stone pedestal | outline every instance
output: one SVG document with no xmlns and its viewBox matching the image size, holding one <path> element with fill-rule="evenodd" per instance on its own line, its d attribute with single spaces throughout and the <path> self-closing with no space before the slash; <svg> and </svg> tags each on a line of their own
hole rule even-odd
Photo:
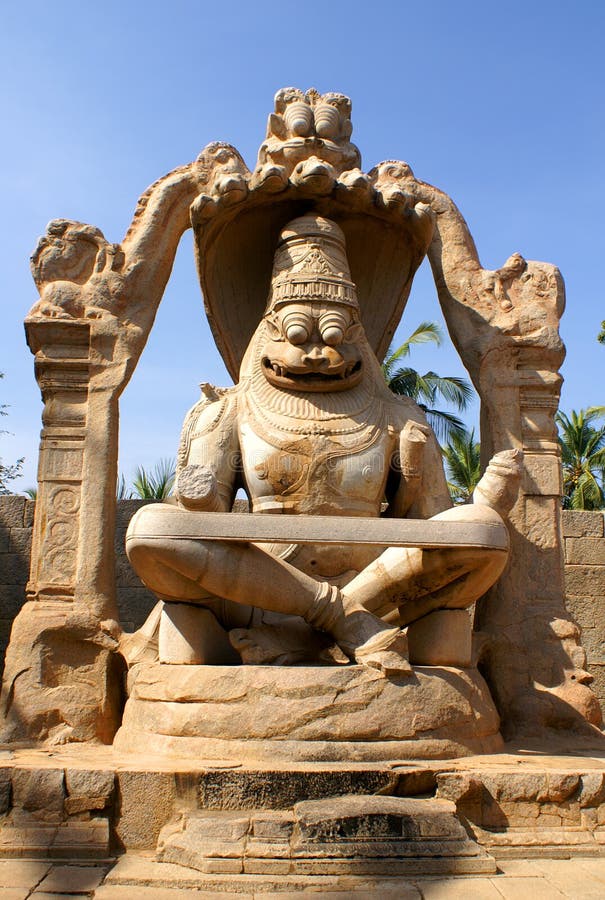
<svg viewBox="0 0 605 900">
<path fill-rule="evenodd" d="M 501 747 L 498 715 L 484 681 L 476 670 L 441 667 L 416 667 L 411 676 L 388 680 L 375 671 L 361 666 L 308 667 L 232 666 L 184 666 L 153 663 L 136 666 L 130 673 L 130 695 L 114 745 L 118 751 L 135 752 L 147 751 L 199 758 L 291 760 L 348 760 L 439 759 L 498 751 Z"/>
<path fill-rule="evenodd" d="M 413 665 L 430 666 L 455 666 L 461 668 L 469 668 L 472 663 L 472 620 L 467 610 L 439 610 L 417 620 L 408 626 L 408 641 L 410 660 Z"/>
<path fill-rule="evenodd" d="M 455 803 L 445 800 L 358 795 L 299 802 L 290 809 L 224 813 L 187 811 L 175 822 L 169 823 L 160 834 L 156 858 L 161 862 L 176 863 L 208 874 L 297 875 L 372 875 L 496 873 L 495 860 L 470 838 L 456 815 Z"/>
</svg>

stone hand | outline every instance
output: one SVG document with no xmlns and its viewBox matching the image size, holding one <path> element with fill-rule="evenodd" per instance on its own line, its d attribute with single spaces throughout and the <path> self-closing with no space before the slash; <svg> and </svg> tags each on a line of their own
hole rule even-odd
<svg viewBox="0 0 605 900">
<path fill-rule="evenodd" d="M 478 505 L 489 506 L 502 516 L 506 516 L 512 507 L 517 497 L 522 469 L 523 455 L 522 451 L 518 449 L 497 452 L 488 465 L 486 470 L 473 493 L 473 503 Z"/>
<path fill-rule="evenodd" d="M 221 509 L 217 478 L 207 466 L 191 464 L 182 469 L 177 478 L 176 491 L 179 502 L 188 509 L 204 511 L 217 511 Z"/>
</svg>

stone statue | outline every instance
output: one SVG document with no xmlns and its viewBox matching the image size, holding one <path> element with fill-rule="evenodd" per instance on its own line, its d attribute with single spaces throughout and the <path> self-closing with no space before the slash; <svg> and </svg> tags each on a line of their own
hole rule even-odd
<svg viewBox="0 0 605 900">
<path fill-rule="evenodd" d="M 189 413 L 182 434 L 177 473 L 177 504 L 142 507 L 131 523 L 127 536 L 127 554 L 142 579 L 164 602 L 159 631 L 159 658 L 163 663 L 232 662 L 234 647 L 245 662 L 288 662 L 321 658 L 338 662 L 338 655 L 389 674 L 410 673 L 405 636 L 401 628 L 438 609 L 466 609 L 496 581 L 507 561 L 507 533 L 503 518 L 516 498 L 521 452 L 509 450 L 495 455 L 475 493 L 474 505 L 452 509 L 437 442 L 420 408 L 410 399 L 392 396 L 366 338 L 340 226 L 323 216 L 308 214 L 290 221 L 279 234 L 267 307 L 246 352 L 237 386 L 203 398 Z M 457 546 L 443 549 L 383 548 L 361 543 L 353 547 L 319 543 L 286 545 L 197 539 L 199 516 L 230 510 L 239 486 L 248 494 L 253 516 L 271 514 L 334 517 L 335 536 L 343 517 L 357 517 L 365 530 L 370 517 L 413 518 L 489 525 L 498 543 L 491 547 Z M 328 647 L 317 636 L 328 635 L 337 648 Z M 207 612 L 200 619 L 196 606 Z"/>
<path fill-rule="evenodd" d="M 560 462 L 555 423 L 564 350 L 557 328 L 564 303 L 564 285 L 556 267 L 514 254 L 496 271 L 484 270 L 469 229 L 451 197 L 415 177 L 408 163 L 387 159 L 365 174 L 352 134 L 351 101 L 343 94 L 280 89 L 252 172 L 234 146 L 212 141 L 194 161 L 157 180 L 141 197 L 123 241 L 111 244 L 95 226 L 59 219 L 52 221 L 32 256 L 32 273 L 40 295 L 25 322 L 44 405 L 28 599 L 15 620 L 6 657 L 0 713 L 3 740 L 112 742 L 120 749 L 234 756 L 245 740 L 247 751 L 290 759 L 422 759 L 498 750 L 504 737 L 595 737 L 601 719 L 576 628 L 566 612 L 560 534 Z M 175 501 L 143 508 L 131 522 L 126 544 L 132 563 L 159 602 L 142 629 L 127 635 L 120 625 L 114 557 L 119 401 L 145 346 L 182 234 L 191 226 L 207 320 L 235 387 L 206 386 L 182 428 Z M 469 506 L 451 507 L 437 442 L 418 406 L 389 392 L 379 366 L 403 313 L 415 271 L 429 257 L 447 327 L 481 399 L 482 479 Z M 240 490 L 247 493 L 250 512 L 233 511 Z M 124 661 L 129 665 L 127 703 L 121 696 Z"/>
</svg>

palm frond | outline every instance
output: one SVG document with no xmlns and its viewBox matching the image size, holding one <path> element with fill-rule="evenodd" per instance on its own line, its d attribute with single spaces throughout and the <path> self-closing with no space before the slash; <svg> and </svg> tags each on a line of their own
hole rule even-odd
<svg viewBox="0 0 605 900">
<path fill-rule="evenodd" d="M 605 425 L 596 428 L 594 424 L 605 416 L 605 406 L 595 406 L 577 411 L 573 410 L 568 415 L 561 411 L 556 414 L 555 420 L 559 429 L 559 436 L 563 473 L 563 506 L 570 509 L 595 510 L 605 508 Z"/>
<path fill-rule="evenodd" d="M 452 498 L 455 503 L 469 502 L 473 491 L 481 476 L 480 453 L 480 444 L 475 441 L 474 429 L 462 434 L 453 434 L 446 445 L 442 448 L 449 480 L 448 484 Z"/>
<path fill-rule="evenodd" d="M 126 481 L 124 474 L 121 474 L 118 478 L 116 493 L 117 500 L 123 500 L 132 499 L 132 491 L 127 488 Z"/>
<path fill-rule="evenodd" d="M 174 459 L 165 458 L 159 461 L 151 472 L 141 466 L 137 468 L 133 482 L 134 496 L 143 499 L 165 499 L 171 494 L 174 484 L 176 469 L 176 463 Z"/>
<path fill-rule="evenodd" d="M 425 321 L 421 323 L 415 330 L 395 351 L 392 344 L 388 349 L 382 367 L 386 380 L 389 381 L 395 364 L 410 355 L 411 347 L 414 345 L 432 342 L 440 346 L 444 337 L 440 327 L 437 323 Z"/>
<path fill-rule="evenodd" d="M 420 408 L 424 411 L 428 422 L 439 441 L 447 441 L 456 436 L 462 437 L 468 432 L 465 423 L 455 415 L 446 411 L 427 407 L 423 404 L 419 403 Z"/>
</svg>

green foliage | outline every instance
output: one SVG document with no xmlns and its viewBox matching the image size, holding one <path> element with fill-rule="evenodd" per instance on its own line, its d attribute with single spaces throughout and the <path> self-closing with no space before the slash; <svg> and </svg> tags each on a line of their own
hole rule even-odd
<svg viewBox="0 0 605 900">
<path fill-rule="evenodd" d="M 24 457 L 20 458 L 13 464 L 5 464 L 0 456 L 0 495 L 9 495 L 11 492 L 7 484 L 21 475 L 22 468 L 24 461 Z M 0 404 L 0 416 L 7 416 L 7 404 Z M 0 429 L 0 434 L 6 434 L 6 430 Z M 4 374 L 0 372 L 0 379 L 4 378 Z"/>
<path fill-rule="evenodd" d="M 597 339 L 600 343 L 605 344 L 605 319 L 601 324 L 601 329 L 597 337 Z"/>
<path fill-rule="evenodd" d="M 142 466 L 137 468 L 133 483 L 134 493 L 129 496 L 144 499 L 165 499 L 171 494 L 174 484 L 176 472 L 176 460 L 168 458 L 160 460 L 152 470 L 148 471 Z M 118 497 L 121 487 L 125 492 L 125 486 L 118 484 Z"/>
<path fill-rule="evenodd" d="M 35 501 L 37 499 L 38 491 L 37 487 L 30 487 L 25 489 L 23 493 L 30 499 Z"/>
<path fill-rule="evenodd" d="M 448 486 L 452 500 L 456 504 L 469 503 L 474 489 L 481 477 L 480 452 L 480 444 L 475 439 L 474 429 L 463 435 L 454 433 L 442 450 L 444 457 L 448 479 Z"/>
<path fill-rule="evenodd" d="M 123 500 L 132 499 L 132 491 L 127 487 L 126 480 L 124 474 L 120 474 L 118 478 L 116 493 L 117 500 Z"/>
<path fill-rule="evenodd" d="M 556 419 L 559 430 L 559 441 L 561 449 L 563 473 L 563 506 L 568 509 L 585 510 L 597 510 L 605 508 L 605 424 L 599 427 L 594 424 L 605 416 L 605 406 L 584 408 L 578 412 L 572 410 L 569 416 L 562 412 L 557 412 Z"/>
<path fill-rule="evenodd" d="M 438 323 L 422 322 L 409 337 L 398 349 L 389 348 L 382 369 L 386 380 L 393 393 L 410 397 L 425 411 L 429 423 L 439 438 L 447 440 L 455 435 L 463 438 L 467 433 L 464 423 L 455 415 L 448 411 L 437 408 L 436 404 L 441 400 L 460 411 L 465 411 L 473 395 L 472 387 L 465 379 L 453 376 L 441 376 L 431 370 L 423 375 L 410 367 L 398 365 L 403 359 L 409 356 L 413 345 L 431 342 L 439 346 L 442 342 L 442 333 Z"/>
</svg>

